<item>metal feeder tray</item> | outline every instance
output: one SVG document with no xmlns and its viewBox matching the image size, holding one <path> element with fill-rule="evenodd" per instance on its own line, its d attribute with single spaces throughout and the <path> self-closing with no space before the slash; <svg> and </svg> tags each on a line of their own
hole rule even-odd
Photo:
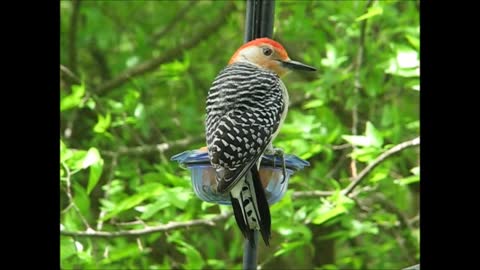
<svg viewBox="0 0 480 270">
<path fill-rule="evenodd" d="M 225 205 L 231 205 L 229 194 L 220 194 L 216 192 L 216 187 L 215 172 L 209 161 L 208 154 L 205 150 L 189 150 L 173 156 L 171 159 L 187 167 L 191 172 L 191 179 L 194 191 L 198 197 L 204 201 Z M 264 155 L 259 170 L 261 181 L 264 188 L 268 202 L 271 205 L 280 200 L 284 195 L 287 189 L 290 176 L 296 171 L 303 169 L 306 166 L 310 166 L 308 162 L 294 155 L 285 154 L 286 178 L 282 184 L 283 176 L 282 161 L 280 157 L 272 155 Z"/>
</svg>

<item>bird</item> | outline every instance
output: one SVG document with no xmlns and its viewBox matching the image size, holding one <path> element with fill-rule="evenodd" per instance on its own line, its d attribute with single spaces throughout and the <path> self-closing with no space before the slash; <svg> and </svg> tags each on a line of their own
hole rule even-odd
<svg viewBox="0 0 480 270">
<path fill-rule="evenodd" d="M 252 246 L 254 242 L 254 230 L 259 230 L 266 246 L 269 246 L 269 241 L 271 237 L 271 219 L 269 205 L 260 179 L 259 170 L 262 154 L 283 154 L 281 149 L 273 147 L 273 141 L 277 136 L 286 117 L 288 109 L 289 99 L 288 91 L 281 78 L 293 70 L 316 71 L 314 67 L 290 59 L 286 50 L 280 43 L 272 39 L 264 37 L 252 40 L 239 47 L 231 57 L 227 65 L 218 74 L 213 81 L 208 93 L 206 101 L 206 119 L 205 124 L 206 140 L 209 160 L 215 171 L 216 192 L 220 194 L 229 194 L 236 222 L 244 237 L 249 240 Z"/>
</svg>

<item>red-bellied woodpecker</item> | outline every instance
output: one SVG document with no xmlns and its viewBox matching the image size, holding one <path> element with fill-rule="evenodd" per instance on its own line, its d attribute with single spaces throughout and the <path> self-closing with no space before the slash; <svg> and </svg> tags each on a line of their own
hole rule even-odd
<svg viewBox="0 0 480 270">
<path fill-rule="evenodd" d="M 222 70 L 215 79 L 209 91 L 206 104 L 207 117 L 206 122 L 206 132 L 207 144 L 210 161 L 216 172 L 217 192 L 222 193 L 229 192 L 236 221 L 244 236 L 253 243 L 253 230 L 260 230 L 265 244 L 269 245 L 271 221 L 269 207 L 258 171 L 262 155 L 266 153 L 275 154 L 272 142 L 278 133 L 287 113 L 288 104 L 289 100 L 287 90 L 280 77 L 288 73 L 291 69 L 314 71 L 313 67 L 291 60 L 282 45 L 273 40 L 266 38 L 260 38 L 249 42 L 240 47 L 231 58 L 227 67 Z"/>
</svg>

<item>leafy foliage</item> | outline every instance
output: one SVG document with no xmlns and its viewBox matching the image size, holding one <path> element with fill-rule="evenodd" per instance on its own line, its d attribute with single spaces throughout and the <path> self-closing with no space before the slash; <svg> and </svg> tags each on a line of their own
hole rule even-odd
<svg viewBox="0 0 480 270">
<path fill-rule="evenodd" d="M 206 222 L 148 233 L 110 237 L 76 236 L 66 233 L 131 232 L 173 223 L 186 224 L 193 220 L 211 219 L 228 212 L 230 208 L 200 201 L 192 191 L 189 172 L 169 160 L 172 154 L 204 146 L 205 99 L 212 80 L 243 41 L 245 6 L 243 1 L 85 1 L 79 2 L 61 1 L 61 158 L 60 162 L 61 208 L 61 269 L 241 269 L 243 239 L 232 217 L 216 219 L 215 223 Z M 284 78 L 290 94 L 291 102 L 288 117 L 274 145 L 311 162 L 311 166 L 291 177 L 286 197 L 271 207 L 273 236 L 270 247 L 259 247 L 259 263 L 263 269 L 399 269 L 419 262 L 419 154 L 417 148 L 409 148 L 385 159 L 368 174 L 349 195 L 343 192 L 353 178 L 380 155 L 400 143 L 419 136 L 419 30 L 418 1 L 384 1 L 276 1 L 274 38 L 284 44 L 291 58 L 316 66 L 319 70 L 316 74 L 296 73 Z M 329 191 L 311 195 L 307 191 Z"/>
</svg>

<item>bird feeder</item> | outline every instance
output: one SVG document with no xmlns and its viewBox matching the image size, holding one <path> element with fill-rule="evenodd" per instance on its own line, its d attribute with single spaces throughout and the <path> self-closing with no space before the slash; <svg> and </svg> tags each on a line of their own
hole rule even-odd
<svg viewBox="0 0 480 270">
<path fill-rule="evenodd" d="M 208 153 L 204 150 L 191 150 L 183 152 L 172 157 L 171 159 L 187 167 L 191 172 L 191 181 L 195 194 L 202 200 L 207 202 L 225 205 L 232 205 L 228 194 L 221 194 L 216 192 L 217 183 L 215 177 L 215 170 L 211 165 L 208 157 Z M 271 205 L 279 201 L 284 195 L 287 189 L 290 176 L 295 172 L 310 164 L 306 161 L 301 159 L 294 155 L 284 155 L 286 172 L 285 179 L 283 173 L 283 163 L 280 157 L 272 155 L 264 155 L 261 161 L 259 172 L 261 181 L 265 192 L 268 203 Z"/>
</svg>

